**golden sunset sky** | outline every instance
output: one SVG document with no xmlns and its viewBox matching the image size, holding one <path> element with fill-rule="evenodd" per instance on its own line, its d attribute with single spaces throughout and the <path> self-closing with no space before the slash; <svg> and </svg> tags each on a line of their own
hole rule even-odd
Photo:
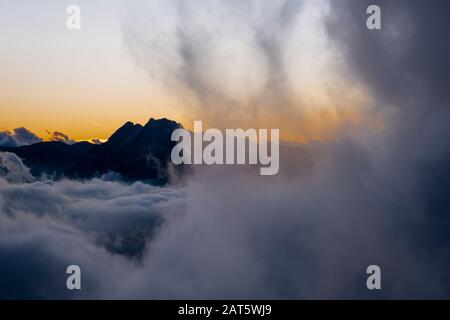
<svg viewBox="0 0 450 320">
<path fill-rule="evenodd" d="M 146 123 L 149 118 L 167 117 L 191 128 L 193 120 L 203 120 L 209 126 L 281 128 L 281 136 L 286 140 L 302 141 L 331 138 L 343 123 L 363 121 L 360 109 L 368 100 L 363 88 L 345 78 L 339 64 L 339 56 L 325 38 L 321 18 L 329 9 L 325 2 L 307 1 L 297 19 L 282 39 L 282 60 L 285 73 L 276 81 L 283 84 L 283 98 L 276 100 L 280 90 L 275 90 L 272 96 L 267 95 L 267 88 L 274 87 L 268 56 L 260 53 L 255 40 L 260 17 L 266 14 L 263 7 L 260 15 L 255 18 L 255 27 L 231 18 L 233 11 L 228 8 L 211 7 L 211 2 L 204 2 L 204 6 L 191 8 L 189 20 L 180 15 L 175 23 L 167 1 L 151 1 L 150 5 L 144 1 L 75 1 L 82 9 L 82 30 L 70 32 L 66 27 L 66 8 L 73 2 L 52 0 L 38 1 L 0 1 L 0 131 L 23 126 L 45 139 L 47 130 L 63 132 L 74 139 L 106 138 L 126 121 Z M 210 27 L 218 35 L 200 54 L 201 63 L 197 63 L 196 79 L 207 93 L 214 92 L 216 98 L 200 102 L 184 85 L 167 86 L 167 79 L 161 80 L 168 67 L 186 68 L 186 62 L 177 67 L 177 59 L 172 59 L 169 51 L 170 31 L 185 27 L 187 38 L 202 41 L 210 36 L 201 30 Z M 256 117 L 246 106 L 256 104 L 260 111 Z M 130 35 L 143 38 L 134 46 L 129 44 Z M 290 108 L 285 110 L 282 105 L 287 98 Z M 154 54 L 153 46 L 165 49 Z M 136 63 L 140 58 L 147 61 Z M 207 20 L 211 12 L 212 20 Z"/>
</svg>

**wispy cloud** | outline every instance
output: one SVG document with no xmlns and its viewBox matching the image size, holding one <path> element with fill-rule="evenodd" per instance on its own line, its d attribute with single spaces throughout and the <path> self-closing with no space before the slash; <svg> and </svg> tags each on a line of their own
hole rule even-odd
<svg viewBox="0 0 450 320">
<path fill-rule="evenodd" d="M 53 141 L 62 142 L 71 145 L 71 144 L 75 144 L 77 141 L 71 138 L 65 134 L 61 132 L 55 131 L 56 132 L 51 132 L 47 130 L 48 135 L 49 135 L 48 139 L 49 141 Z"/>
</svg>

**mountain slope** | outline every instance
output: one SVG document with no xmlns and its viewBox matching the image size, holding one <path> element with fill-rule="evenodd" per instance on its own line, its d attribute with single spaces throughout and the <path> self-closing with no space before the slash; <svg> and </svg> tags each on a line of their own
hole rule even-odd
<svg viewBox="0 0 450 320">
<path fill-rule="evenodd" d="M 127 122 L 112 135 L 106 143 L 99 145 L 82 142 L 70 145 L 59 142 L 44 142 L 16 148 L 0 148 L 0 150 L 11 152 L 19 156 L 30 169 L 32 174 L 37 176 L 45 174 L 60 178 L 64 177 L 81 179 L 92 178 L 112 171 L 119 173 L 126 178 L 133 180 L 150 180 L 156 183 L 167 183 L 169 178 L 168 169 L 171 151 L 177 142 L 171 142 L 171 134 L 176 129 L 181 128 L 180 124 L 167 119 L 151 120 L 144 126 Z"/>
</svg>

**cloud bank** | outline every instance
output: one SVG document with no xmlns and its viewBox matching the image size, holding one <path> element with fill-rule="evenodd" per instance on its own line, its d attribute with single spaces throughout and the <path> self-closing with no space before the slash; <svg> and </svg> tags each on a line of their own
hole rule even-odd
<svg viewBox="0 0 450 320">
<path fill-rule="evenodd" d="M 162 189 L 140 183 L 125 185 L 119 182 L 96 179 L 87 182 L 63 181 L 37 181 L 27 184 L 10 182 L 0 176 L 0 259 L 5 262 L 0 267 L 0 284 L 2 288 L 0 298 L 5 299 L 23 298 L 28 299 L 99 297 L 105 295 L 116 286 L 116 279 L 125 278 L 140 265 L 147 244 L 164 224 L 180 215 L 184 206 L 182 192 L 170 188 Z M 83 270 L 84 291 L 77 293 L 69 292 L 65 285 L 65 269 L 72 264 L 78 264 Z"/>
</svg>

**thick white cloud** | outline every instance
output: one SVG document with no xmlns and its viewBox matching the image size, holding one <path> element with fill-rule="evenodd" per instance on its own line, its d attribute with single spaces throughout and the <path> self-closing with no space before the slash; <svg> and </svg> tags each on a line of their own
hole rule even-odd
<svg viewBox="0 0 450 320">
<path fill-rule="evenodd" d="M 0 131 L 0 147 L 16 147 L 20 146 L 33 144 L 35 143 L 42 142 L 42 139 L 38 137 L 27 129 L 22 127 L 23 128 L 16 128 L 13 132 L 7 131 Z"/>
<path fill-rule="evenodd" d="M 293 147 L 289 154 L 295 161 L 286 164 L 278 177 L 260 177 L 255 168 L 204 168 L 191 175 L 185 186 L 160 188 L 140 183 L 130 185 L 98 179 L 83 182 L 71 181 L 41 181 L 25 184 L 12 184 L 2 179 L 0 185 L 0 257 L 5 263 L 0 266 L 0 280 L 3 297 L 124 298 L 373 298 L 444 297 L 446 293 L 445 279 L 447 270 L 438 255 L 425 256 L 420 252 L 426 243 L 417 243 L 427 213 L 420 205 L 423 193 L 416 189 L 416 176 L 407 171 L 392 174 L 391 159 L 377 149 L 369 150 L 366 143 L 348 138 L 339 143 L 319 146 Z M 84 288 L 79 294 L 65 290 L 65 266 L 76 263 L 82 267 Z M 371 264 L 380 264 L 383 271 L 383 293 L 369 293 L 365 287 L 365 268 Z M 377 137 L 369 146 L 378 146 L 384 142 Z"/>
</svg>

